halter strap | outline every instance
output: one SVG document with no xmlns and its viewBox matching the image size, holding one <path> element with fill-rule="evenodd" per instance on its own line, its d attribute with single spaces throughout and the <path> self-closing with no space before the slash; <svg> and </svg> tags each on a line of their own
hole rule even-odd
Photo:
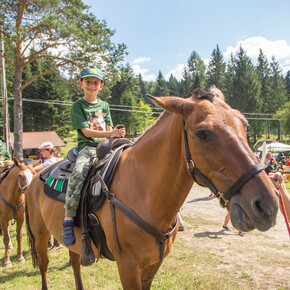
<svg viewBox="0 0 290 290">
<path fill-rule="evenodd" d="M 185 147 L 187 162 L 187 166 L 190 173 L 194 181 L 198 183 L 200 185 L 197 181 L 195 177 L 196 175 L 200 180 L 200 181 L 214 193 L 219 200 L 222 207 L 226 207 L 228 202 L 233 195 L 250 179 L 256 174 L 261 171 L 265 169 L 264 168 L 263 164 L 259 163 L 253 166 L 242 175 L 224 194 L 219 192 L 211 182 L 195 167 L 195 163 L 192 160 L 190 154 L 188 143 L 187 134 L 185 128 L 185 122 L 183 119 L 183 131 Z"/>
</svg>

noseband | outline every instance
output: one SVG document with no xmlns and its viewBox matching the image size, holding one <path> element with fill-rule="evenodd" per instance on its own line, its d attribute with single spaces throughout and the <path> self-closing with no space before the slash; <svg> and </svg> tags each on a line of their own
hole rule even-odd
<svg viewBox="0 0 290 290">
<path fill-rule="evenodd" d="M 224 193 L 220 193 L 210 181 L 195 167 L 195 164 L 191 158 L 189 150 L 187 135 L 185 128 L 185 123 L 183 119 L 183 131 L 185 147 L 187 162 L 187 166 L 190 173 L 194 181 L 198 183 L 195 177 L 196 175 L 201 182 L 211 190 L 219 200 L 221 206 L 226 207 L 228 202 L 233 195 L 236 194 L 239 189 L 250 179 L 260 171 L 264 170 L 263 164 L 259 163 L 251 167 Z"/>
</svg>

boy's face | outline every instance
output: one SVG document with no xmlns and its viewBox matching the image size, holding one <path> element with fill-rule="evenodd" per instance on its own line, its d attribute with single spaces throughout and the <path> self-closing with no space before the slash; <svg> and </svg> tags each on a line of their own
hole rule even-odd
<svg viewBox="0 0 290 290">
<path fill-rule="evenodd" d="M 85 77 L 80 81 L 80 85 L 84 91 L 84 95 L 88 97 L 96 97 L 99 91 L 100 90 L 102 89 L 104 85 L 101 81 L 100 79 L 93 77 Z"/>
</svg>

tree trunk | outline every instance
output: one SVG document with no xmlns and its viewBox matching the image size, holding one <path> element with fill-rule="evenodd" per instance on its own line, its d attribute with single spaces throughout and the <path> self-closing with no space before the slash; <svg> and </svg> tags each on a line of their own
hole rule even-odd
<svg viewBox="0 0 290 290">
<path fill-rule="evenodd" d="M 15 72 L 14 85 L 14 155 L 18 160 L 22 160 L 23 158 L 23 116 L 22 97 L 21 85 L 22 81 L 22 71 L 21 66 L 22 66 L 21 62 L 19 62 Z"/>
</svg>

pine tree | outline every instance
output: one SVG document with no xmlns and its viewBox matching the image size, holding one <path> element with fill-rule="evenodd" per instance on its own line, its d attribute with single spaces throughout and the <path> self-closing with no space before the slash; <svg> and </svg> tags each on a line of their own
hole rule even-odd
<svg viewBox="0 0 290 290">
<path fill-rule="evenodd" d="M 208 68 L 206 75 L 207 75 L 207 79 L 206 84 L 207 82 L 207 88 L 208 88 L 212 85 L 214 85 L 220 89 L 223 90 L 224 86 L 224 82 L 226 69 L 226 64 L 224 61 L 223 56 L 220 50 L 218 44 L 216 48 L 216 49 L 213 50 L 211 59 L 209 63 Z"/>
<path fill-rule="evenodd" d="M 288 73 L 287 71 L 285 79 L 286 87 L 285 87 L 287 94 L 287 100 L 290 101 L 290 72 L 288 69 Z"/>
<path fill-rule="evenodd" d="M 135 77 L 133 70 L 128 63 L 127 65 L 120 68 L 119 81 L 118 79 L 112 89 L 111 97 L 108 102 L 111 104 L 116 105 L 131 106 L 128 108 L 124 107 L 123 109 L 118 108 L 116 109 L 112 107 L 111 110 L 112 119 L 115 124 L 119 124 L 121 123 L 125 125 L 127 129 L 127 132 L 133 136 L 135 134 L 134 123 L 134 112 L 128 112 L 132 106 L 136 106 L 141 99 L 142 98 L 139 85 L 139 79 Z"/>
<path fill-rule="evenodd" d="M 287 97 L 286 84 L 283 77 L 281 68 L 280 68 L 279 64 L 273 55 L 270 65 L 270 70 L 271 92 L 270 113 L 275 113 L 278 109 L 282 109 L 287 101 Z"/>
<path fill-rule="evenodd" d="M 243 48 L 241 47 L 235 58 L 233 64 L 233 69 L 234 75 L 232 76 L 233 80 L 232 87 L 232 93 L 233 107 L 245 113 L 248 112 L 260 112 L 261 107 L 261 103 L 259 98 L 260 90 L 260 85 L 257 73 L 253 64 L 251 60 L 247 55 Z"/>
<path fill-rule="evenodd" d="M 31 100 L 35 99 L 37 102 L 30 102 L 25 101 L 23 105 L 23 124 L 26 131 L 55 131 L 62 137 L 67 137 L 71 128 L 70 119 L 70 106 L 59 105 L 54 103 L 67 102 L 71 101 L 66 84 L 68 81 L 60 75 L 60 71 L 56 70 L 39 78 L 29 86 L 23 90 L 23 98 L 31 99 Z M 33 74 L 38 74 L 54 66 L 54 59 L 45 59 L 43 60 L 38 60 L 25 68 L 23 75 L 24 80 L 29 78 Z M 38 102 L 40 100 L 44 102 Z M 50 100 L 50 103 L 46 102 Z"/>
<path fill-rule="evenodd" d="M 186 96 L 193 92 L 192 85 L 192 83 L 190 75 L 187 67 L 184 67 L 183 73 L 182 74 L 182 78 L 180 82 L 180 92 L 182 96 Z"/>
<path fill-rule="evenodd" d="M 261 84 L 261 89 L 260 98 L 262 102 L 262 106 L 261 111 L 263 113 L 269 113 L 271 110 L 271 105 L 270 100 L 271 96 L 270 79 L 270 70 L 268 61 L 262 49 L 260 49 L 258 59 L 257 58 L 258 64 L 256 68 L 259 78 L 259 80 Z"/>
<path fill-rule="evenodd" d="M 4 5 L 0 5 L 1 22 L 4 26 L 0 28 L 0 32 L 5 39 L 13 43 L 14 56 L 8 59 L 6 55 L 1 54 L 9 64 L 15 68 L 15 75 L 13 83 L 14 99 L 14 150 L 16 158 L 21 159 L 23 150 L 22 145 L 23 119 L 22 91 L 35 80 L 45 74 L 49 73 L 53 70 L 60 68 L 72 69 L 73 66 L 75 73 L 77 66 L 82 67 L 90 63 L 94 63 L 100 67 L 104 67 L 109 71 L 118 64 L 122 60 L 126 48 L 124 44 L 116 45 L 110 40 L 114 32 L 108 28 L 106 22 L 99 21 L 88 11 L 88 7 L 80 0 L 17 1 L 13 0 L 6 0 Z M 35 61 L 41 58 L 53 58 L 55 61 L 55 66 L 39 75 L 34 75 L 25 83 L 23 83 L 23 72 L 24 68 Z M 28 56 L 26 54 L 33 46 L 35 49 L 35 53 Z"/>
<path fill-rule="evenodd" d="M 172 96 L 180 96 L 179 87 L 179 85 L 177 79 L 171 74 L 169 78 L 168 85 L 169 91 L 169 95 Z"/>
<path fill-rule="evenodd" d="M 206 68 L 203 61 L 200 57 L 197 52 L 193 51 L 188 60 L 187 66 L 188 68 L 188 72 L 190 76 L 191 80 L 191 91 L 192 91 L 197 88 L 205 89 L 205 80 L 206 82 L 205 73 Z"/>
<path fill-rule="evenodd" d="M 168 88 L 167 87 L 166 82 L 161 71 L 159 71 L 157 79 L 157 84 L 154 93 L 155 96 L 168 96 L 169 94 Z"/>
<path fill-rule="evenodd" d="M 261 108 L 260 93 L 260 84 L 258 76 L 255 68 L 251 60 L 247 55 L 243 48 L 241 46 L 235 58 L 232 56 L 230 61 L 230 65 L 228 69 L 227 76 L 227 84 L 229 87 L 227 88 L 228 98 L 227 97 L 228 102 L 233 108 L 237 109 L 243 113 L 260 112 Z M 255 142 L 257 138 L 260 133 L 260 127 L 255 122 L 251 122 L 251 126 L 248 131 L 248 137 L 254 139 L 251 141 Z"/>
</svg>

